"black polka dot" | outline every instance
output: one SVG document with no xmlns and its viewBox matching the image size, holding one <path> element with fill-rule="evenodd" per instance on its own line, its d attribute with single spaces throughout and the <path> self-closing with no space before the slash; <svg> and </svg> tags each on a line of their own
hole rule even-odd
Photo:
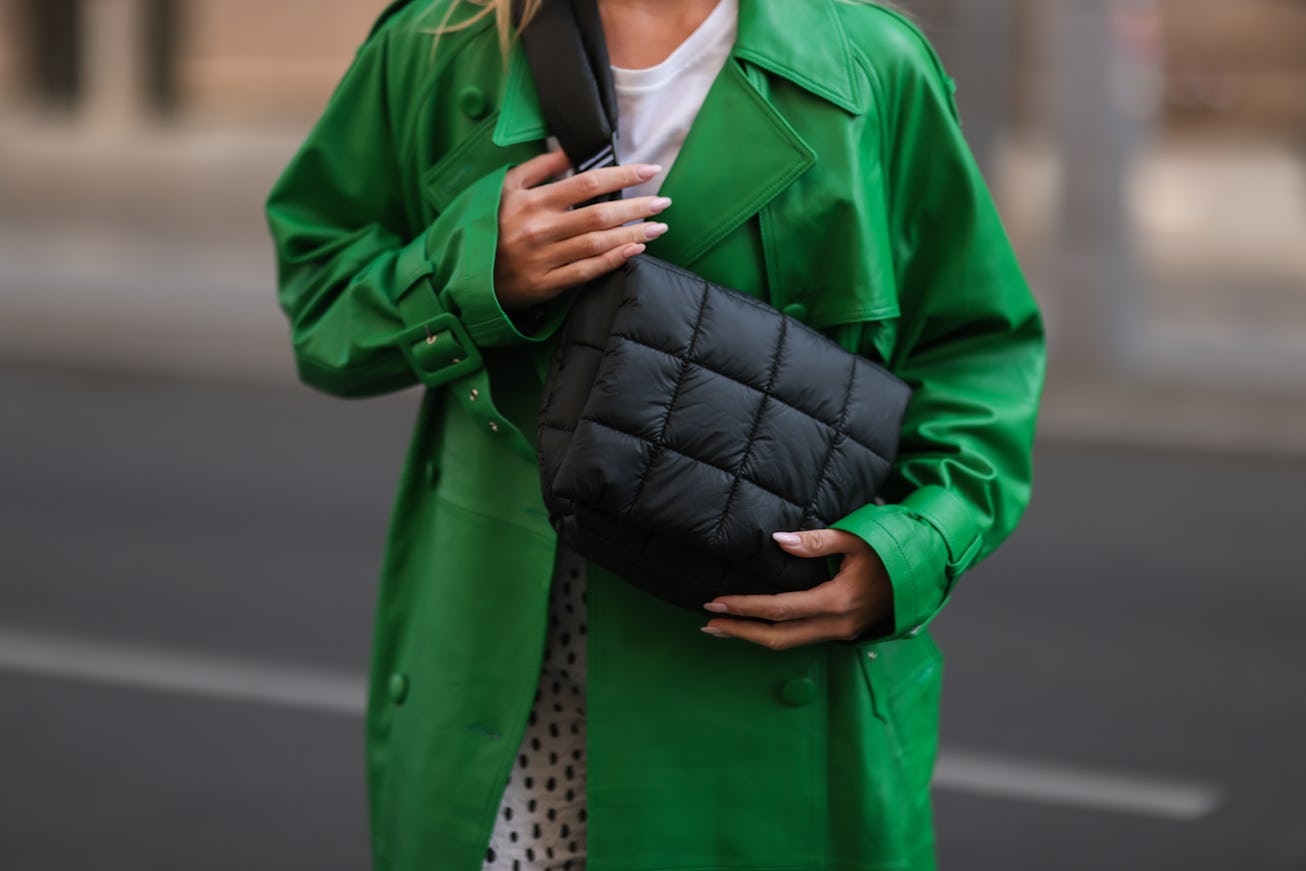
<svg viewBox="0 0 1306 871">
<path fill-rule="evenodd" d="M 584 835 L 587 812 L 584 801 L 585 649 L 587 595 L 582 570 L 585 564 L 578 555 L 560 550 L 560 564 L 548 592 L 549 607 L 545 621 L 546 643 L 521 746 L 509 774 L 487 853 L 487 864 L 521 871 L 542 867 L 547 860 L 551 869 L 583 868 Z M 548 793 L 550 800 L 536 801 L 537 793 Z M 563 861 L 567 853 L 576 858 Z"/>
</svg>

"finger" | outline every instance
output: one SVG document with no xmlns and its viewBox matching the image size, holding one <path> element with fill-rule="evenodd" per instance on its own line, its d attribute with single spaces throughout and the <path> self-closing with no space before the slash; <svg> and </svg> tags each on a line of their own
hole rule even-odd
<svg viewBox="0 0 1306 871">
<path fill-rule="evenodd" d="M 544 203 L 555 208 L 564 209 L 651 179 L 661 171 L 661 166 L 644 164 L 633 164 L 595 169 L 580 173 L 545 186 L 541 190 Z"/>
<path fill-rule="evenodd" d="M 783 650 L 802 645 L 834 640 L 849 640 L 857 636 L 857 631 L 851 618 L 830 616 L 805 619 L 774 624 L 759 623 L 754 621 L 718 618 L 711 620 L 702 630 L 717 637 L 739 639 L 760 645 L 773 650 Z"/>
<path fill-rule="evenodd" d="M 773 539 L 786 551 L 794 555 L 804 557 L 815 557 L 836 554 L 850 554 L 858 552 L 869 546 L 859 537 L 843 530 L 827 529 L 817 529 L 792 532 L 776 532 L 772 534 Z"/>
<path fill-rule="evenodd" d="M 565 240 L 553 246 L 548 252 L 554 266 L 558 267 L 591 257 L 595 257 L 630 244 L 642 244 L 662 236 L 668 229 L 667 224 L 652 222 L 643 222 L 600 232 L 588 233 Z"/>
<path fill-rule="evenodd" d="M 814 617 L 830 615 L 834 610 L 832 598 L 833 584 L 828 581 L 809 589 L 770 595 L 743 595 L 721 596 L 704 605 L 705 610 L 715 613 L 729 614 L 744 617 L 760 618 L 778 622 L 800 620 Z"/>
<path fill-rule="evenodd" d="M 559 149 L 532 158 L 510 169 L 505 177 L 505 186 L 520 189 L 531 188 L 562 174 L 571 166 L 566 153 Z"/>
<path fill-rule="evenodd" d="M 628 259 L 644 252 L 646 246 L 642 244 L 626 244 L 597 256 L 573 262 L 547 272 L 541 281 L 541 289 L 548 290 L 570 287 L 588 282 L 619 267 Z"/>
<path fill-rule="evenodd" d="M 564 212 L 560 215 L 557 223 L 551 229 L 559 233 L 557 238 L 562 239 L 578 236 L 584 233 L 613 228 L 644 218 L 649 218 L 662 212 L 672 204 L 668 197 L 650 196 L 597 203 Z"/>
</svg>

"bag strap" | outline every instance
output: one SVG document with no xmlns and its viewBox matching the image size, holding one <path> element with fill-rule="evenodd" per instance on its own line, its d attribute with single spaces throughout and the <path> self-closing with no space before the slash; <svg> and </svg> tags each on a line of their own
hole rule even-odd
<svg viewBox="0 0 1306 871">
<path fill-rule="evenodd" d="M 570 159 L 576 172 L 616 164 L 617 106 L 609 59 L 596 0 L 542 0 L 536 13 L 522 34 L 525 51 L 539 96 L 545 122 Z M 519 0 L 514 5 L 514 19 L 520 23 L 523 3 Z"/>
</svg>

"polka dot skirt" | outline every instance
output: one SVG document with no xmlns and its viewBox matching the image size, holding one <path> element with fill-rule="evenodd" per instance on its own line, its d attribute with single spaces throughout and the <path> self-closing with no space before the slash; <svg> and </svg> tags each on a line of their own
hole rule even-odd
<svg viewBox="0 0 1306 871">
<path fill-rule="evenodd" d="M 586 855 L 585 760 L 585 674 L 586 596 L 585 559 L 559 544 L 550 594 L 547 636 L 539 682 L 523 740 L 506 786 L 488 847 L 483 871 L 584 871 Z"/>
</svg>

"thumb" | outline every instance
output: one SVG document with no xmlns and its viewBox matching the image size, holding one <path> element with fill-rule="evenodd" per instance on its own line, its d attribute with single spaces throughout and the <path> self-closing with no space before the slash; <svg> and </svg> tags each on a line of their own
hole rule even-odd
<svg viewBox="0 0 1306 871">
<path fill-rule="evenodd" d="M 792 532 L 774 532 L 771 537 L 788 552 L 798 556 L 813 557 L 847 552 L 847 548 L 842 546 L 840 530 L 818 529 Z"/>
</svg>

